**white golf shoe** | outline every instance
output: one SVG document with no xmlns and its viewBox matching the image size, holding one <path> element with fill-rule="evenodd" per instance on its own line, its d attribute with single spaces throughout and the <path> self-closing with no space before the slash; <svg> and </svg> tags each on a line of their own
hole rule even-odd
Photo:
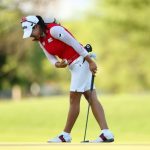
<svg viewBox="0 0 150 150">
<path fill-rule="evenodd" d="M 108 130 L 104 130 L 106 131 L 102 131 L 102 132 L 96 140 L 92 140 L 88 142 L 90 143 L 100 143 L 107 142 L 107 143 L 115 141 L 114 140 L 114 135 Z"/>
<path fill-rule="evenodd" d="M 70 143 L 72 139 L 70 135 L 71 134 L 65 134 L 63 131 L 61 134 L 54 138 L 47 141 L 49 143 L 61 143 L 65 142 Z"/>
</svg>

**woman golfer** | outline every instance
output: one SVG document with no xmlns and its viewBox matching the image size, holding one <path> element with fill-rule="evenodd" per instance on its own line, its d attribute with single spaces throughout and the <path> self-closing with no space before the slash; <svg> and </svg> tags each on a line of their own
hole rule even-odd
<svg viewBox="0 0 150 150">
<path fill-rule="evenodd" d="M 41 16 L 28 16 L 22 18 L 22 26 L 24 33 L 23 38 L 33 37 L 33 40 L 38 41 L 45 54 L 51 63 L 57 68 L 64 68 L 68 66 L 71 73 L 70 97 L 70 106 L 66 124 L 64 129 L 59 135 L 52 139 L 48 140 L 48 142 L 53 142 L 57 143 L 62 142 L 71 142 L 71 136 L 70 134 L 72 129 L 79 114 L 80 108 L 80 101 L 82 93 L 88 101 L 90 94 L 91 76 L 95 74 L 97 70 L 97 66 L 93 60 L 90 57 L 88 53 L 85 49 L 73 36 L 70 32 L 59 24 L 56 23 L 55 20 L 53 22 L 47 23 L 44 22 Z M 99 135 L 96 140 L 89 141 L 95 143 L 102 142 L 111 142 L 114 140 L 114 136 L 108 128 L 104 113 L 103 107 L 98 100 L 95 88 L 95 86 L 91 98 L 91 103 L 90 103 L 92 111 L 94 116 L 97 121 L 101 131 Z M 61 59 L 61 61 L 58 60 L 57 57 Z"/>
</svg>

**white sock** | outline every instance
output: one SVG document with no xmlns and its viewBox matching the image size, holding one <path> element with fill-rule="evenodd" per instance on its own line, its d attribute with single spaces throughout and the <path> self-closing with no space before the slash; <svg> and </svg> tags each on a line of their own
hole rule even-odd
<svg viewBox="0 0 150 150">
<path fill-rule="evenodd" d="M 103 129 L 102 132 L 107 139 L 114 138 L 113 134 L 112 133 L 109 129 Z"/>
<path fill-rule="evenodd" d="M 109 132 L 109 129 L 103 129 L 102 132 L 103 133 Z"/>
<path fill-rule="evenodd" d="M 70 133 L 64 132 L 64 131 L 60 134 L 63 134 L 65 136 L 70 136 Z"/>
</svg>

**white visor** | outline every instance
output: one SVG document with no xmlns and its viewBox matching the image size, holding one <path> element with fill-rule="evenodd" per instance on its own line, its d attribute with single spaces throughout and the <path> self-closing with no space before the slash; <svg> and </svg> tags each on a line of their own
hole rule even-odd
<svg viewBox="0 0 150 150">
<path fill-rule="evenodd" d="M 32 28 L 28 28 L 30 29 L 24 29 L 24 31 L 23 38 L 27 38 L 31 36 L 32 32 Z"/>
<path fill-rule="evenodd" d="M 22 24 L 23 32 L 24 30 L 23 38 L 27 38 L 31 36 L 33 28 L 35 24 L 33 24 L 29 22 L 23 22 Z"/>
<path fill-rule="evenodd" d="M 21 24 L 22 23 L 23 32 L 24 30 L 23 38 L 27 38 L 31 36 L 33 28 L 39 21 L 37 17 L 35 16 L 26 16 L 28 17 L 23 17 L 22 20 Z"/>
</svg>

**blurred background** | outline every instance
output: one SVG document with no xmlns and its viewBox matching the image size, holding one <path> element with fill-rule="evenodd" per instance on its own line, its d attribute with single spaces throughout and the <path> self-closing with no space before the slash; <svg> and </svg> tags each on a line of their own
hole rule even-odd
<svg viewBox="0 0 150 150">
<path fill-rule="evenodd" d="M 90 43 L 93 47 L 93 49 L 97 56 L 98 72 L 96 79 L 96 83 L 97 89 L 105 93 L 148 93 L 150 88 L 150 75 L 149 71 L 150 61 L 149 57 L 150 53 L 149 49 L 150 47 L 150 22 L 148 18 L 150 12 L 149 7 L 149 0 L 120 0 L 79 0 L 75 1 L 71 0 L 35 0 L 31 1 L 27 0 L 1 0 L 0 3 L 0 42 L 0 97 L 12 97 L 13 90 L 20 92 L 21 96 L 34 95 L 57 94 L 67 92 L 70 81 L 70 75 L 67 70 L 62 70 L 56 69 L 50 64 L 37 43 L 30 40 L 32 39 L 22 40 L 22 31 L 20 21 L 22 16 L 34 14 L 34 15 L 38 14 L 44 17 L 49 18 L 54 17 L 61 22 L 62 25 L 69 29 L 82 44 Z"/>
<path fill-rule="evenodd" d="M 51 125 L 52 110 L 55 111 L 52 104 L 58 107 L 62 112 L 66 112 L 64 116 L 66 119 L 67 109 L 65 100 L 69 94 L 70 74 L 68 69 L 57 69 L 51 65 L 37 43 L 30 39 L 22 40 L 22 31 L 20 21 L 22 16 L 31 15 L 40 15 L 44 18 L 50 18 L 54 17 L 74 35 L 78 41 L 85 45 L 89 42 L 92 46 L 94 52 L 97 56 L 96 62 L 98 66 L 98 71 L 95 82 L 99 95 L 101 92 L 102 102 L 104 104 L 110 124 L 119 138 L 120 135 L 120 141 L 126 141 L 126 139 L 133 141 L 148 141 L 150 138 L 149 120 L 148 120 L 150 112 L 149 108 L 150 92 L 150 29 L 150 21 L 149 17 L 150 11 L 150 0 L 60 0 L 0 0 L 0 123 L 0 141 L 20 141 L 24 137 L 23 141 L 42 140 L 37 135 L 39 132 L 42 138 L 47 138 Z M 57 130 L 51 129 L 52 136 L 58 132 L 58 128 L 62 129 L 62 125 L 53 124 Z M 13 103 L 13 101 L 22 101 L 19 103 Z M 86 103 L 82 106 L 86 109 Z M 66 108 L 60 108 L 63 104 Z M 81 121 L 85 114 L 81 115 Z M 79 128 L 76 126 L 75 131 Z M 74 139 L 78 140 L 79 136 Z M 58 112 L 58 118 L 60 117 Z M 30 134 L 30 140 L 28 137 Z M 74 132 L 73 134 L 78 134 Z"/>
</svg>

